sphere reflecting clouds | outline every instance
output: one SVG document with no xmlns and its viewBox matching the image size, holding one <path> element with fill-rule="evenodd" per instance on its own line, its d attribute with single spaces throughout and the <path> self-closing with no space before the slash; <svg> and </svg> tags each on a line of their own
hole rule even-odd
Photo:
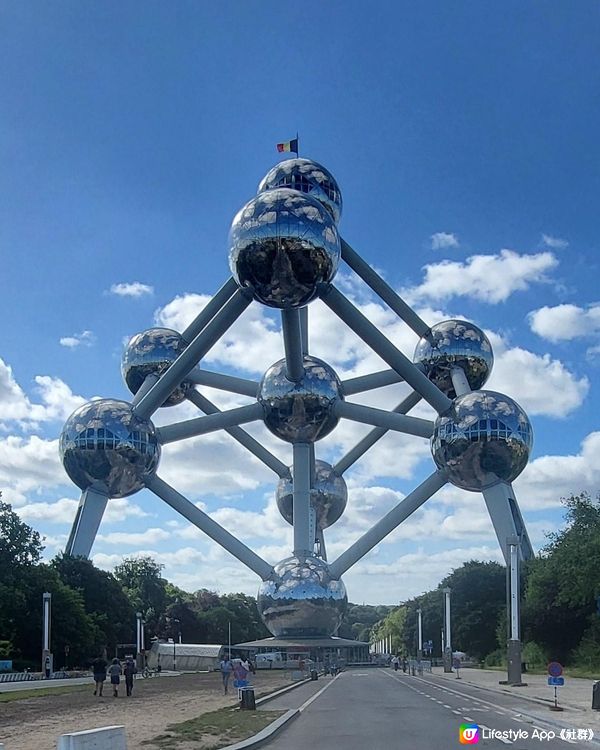
<svg viewBox="0 0 600 750">
<path fill-rule="evenodd" d="M 448 471 L 450 483 L 469 491 L 478 491 L 499 481 L 512 482 L 526 466 L 533 442 L 532 429 L 527 415 L 517 403 L 508 397 L 492 391 L 476 391 L 456 398 L 449 412 L 439 417 L 436 421 L 431 443 L 432 455 L 437 466 Z"/>
<path fill-rule="evenodd" d="M 319 201 L 329 212 L 337 224 L 341 218 L 342 206 L 342 197 L 338 184 L 330 172 L 317 162 L 304 158 L 293 158 L 280 162 L 271 169 L 260 183 L 258 189 L 259 193 L 278 187 L 287 187 L 307 194 Z"/>
<path fill-rule="evenodd" d="M 90 402 L 77 409 L 67 420 L 60 436 L 59 449 L 64 468 L 73 482 L 83 490 L 91 488 L 106 492 L 109 497 L 118 498 L 133 494 L 144 487 L 144 480 L 156 472 L 160 456 L 160 446 L 157 440 L 154 426 L 150 420 L 144 420 L 134 415 L 130 404 L 121 400 L 105 399 Z"/>
<path fill-rule="evenodd" d="M 310 501 L 316 512 L 317 527 L 324 529 L 332 525 L 343 515 L 347 502 L 347 487 L 343 478 L 335 472 L 330 464 L 320 460 L 315 460 L 315 480 L 310 492 Z M 288 523 L 293 524 L 293 481 L 291 476 L 280 479 L 276 493 L 276 501 L 281 514 Z M 293 474 L 293 467 L 289 470 Z"/>
<path fill-rule="evenodd" d="M 341 580 L 332 580 L 327 563 L 319 558 L 313 557 L 302 559 L 293 556 L 284 560 L 275 566 L 276 579 L 262 582 L 258 591 L 257 604 L 260 615 L 266 627 L 276 637 L 327 637 L 335 635 L 340 625 L 347 606 L 347 596 L 345 586 Z"/>
<path fill-rule="evenodd" d="M 460 320 L 447 320 L 433 326 L 428 336 L 421 339 L 417 345 L 413 360 L 417 364 L 421 364 L 427 377 L 450 398 L 455 398 L 456 394 L 451 378 L 451 369 L 457 365 L 464 370 L 471 389 L 475 390 L 481 388 L 487 380 L 494 364 L 491 344 L 483 331 L 471 323 Z"/>
<path fill-rule="evenodd" d="M 153 328 L 137 334 L 131 338 L 123 354 L 121 364 L 121 371 L 125 382 L 132 394 L 136 394 L 148 375 L 153 374 L 160 376 L 183 351 L 186 345 L 179 333 L 168 328 Z M 175 389 L 161 406 L 169 406 L 181 403 L 185 398 L 187 392 L 194 386 L 190 381 L 184 381 Z"/>
<path fill-rule="evenodd" d="M 314 357 L 304 356 L 304 375 L 300 381 L 296 383 L 286 379 L 286 359 L 278 361 L 267 370 L 260 383 L 257 397 L 264 409 L 264 423 L 277 437 L 288 442 L 312 443 L 324 437 L 334 429 L 339 420 L 333 413 L 333 404 L 342 397 L 340 380 L 332 368 L 326 363 Z"/>
<path fill-rule="evenodd" d="M 279 188 L 261 193 L 246 204 L 233 219 L 229 241 L 229 264 L 236 282 L 242 287 L 250 287 L 256 300 L 268 306 L 284 309 L 300 307 L 318 297 L 318 284 L 332 280 L 337 270 L 341 255 L 340 242 L 334 220 L 318 201 L 295 190 Z"/>
</svg>

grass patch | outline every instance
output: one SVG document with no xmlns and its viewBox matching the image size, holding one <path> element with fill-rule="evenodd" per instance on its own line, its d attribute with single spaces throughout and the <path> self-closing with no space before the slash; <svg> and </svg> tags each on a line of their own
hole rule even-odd
<svg viewBox="0 0 600 750">
<path fill-rule="evenodd" d="M 15 701 L 66 693 L 83 692 L 90 690 L 90 685 L 78 685 L 74 686 L 62 686 L 33 689 L 28 689 L 0 692 L 0 703 L 5 703 Z"/>
<path fill-rule="evenodd" d="M 286 712 L 284 711 L 243 711 L 230 708 L 224 708 L 201 715 L 196 718 L 180 723 L 167 726 L 166 732 L 150 740 L 144 741 L 144 745 L 153 745 L 162 750 L 176 750 L 180 745 L 187 743 L 203 750 L 217 750 L 228 745 L 245 739 L 255 734 Z"/>
</svg>

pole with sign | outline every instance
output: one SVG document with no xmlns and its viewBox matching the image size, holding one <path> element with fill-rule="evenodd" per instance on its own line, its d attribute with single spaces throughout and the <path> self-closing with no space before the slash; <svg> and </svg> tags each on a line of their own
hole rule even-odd
<svg viewBox="0 0 600 750">
<path fill-rule="evenodd" d="M 549 707 L 551 711 L 563 711 L 562 707 L 558 706 L 557 693 L 557 686 L 564 686 L 564 677 L 562 677 L 563 669 L 562 665 L 558 662 L 550 662 L 548 666 L 548 685 L 554 687 L 554 705 Z"/>
</svg>

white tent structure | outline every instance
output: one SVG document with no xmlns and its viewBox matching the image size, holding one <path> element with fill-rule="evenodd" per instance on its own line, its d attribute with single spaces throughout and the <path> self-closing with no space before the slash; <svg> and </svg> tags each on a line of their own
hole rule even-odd
<svg viewBox="0 0 600 750">
<path fill-rule="evenodd" d="M 154 642 L 148 654 L 147 663 L 149 668 L 155 669 L 160 665 L 162 669 L 182 671 L 211 671 L 217 669 L 227 647 L 219 644 L 195 644 L 167 642 Z"/>
</svg>

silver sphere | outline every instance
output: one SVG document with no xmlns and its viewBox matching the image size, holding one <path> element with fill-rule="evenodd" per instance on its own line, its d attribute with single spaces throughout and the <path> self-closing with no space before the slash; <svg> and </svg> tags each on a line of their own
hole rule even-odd
<svg viewBox="0 0 600 750">
<path fill-rule="evenodd" d="M 165 328 L 153 328 L 135 335 L 131 338 L 123 354 L 121 364 L 121 370 L 124 381 L 132 394 L 136 394 L 147 376 L 153 374 L 159 376 L 176 360 L 187 346 L 179 333 L 173 330 Z M 161 406 L 168 406 L 177 405 L 185 400 L 187 392 L 194 386 L 190 381 L 183 381 L 169 396 Z"/>
<path fill-rule="evenodd" d="M 271 169 L 259 184 L 258 193 L 278 187 L 286 187 L 306 193 L 320 202 L 329 212 L 337 224 L 341 218 L 342 208 L 342 197 L 338 184 L 330 172 L 317 162 L 304 158 L 293 158 L 280 162 Z"/>
<path fill-rule="evenodd" d="M 493 367 L 493 356 L 491 344 L 483 331 L 471 323 L 460 320 L 447 320 L 434 325 L 427 336 L 420 340 L 415 350 L 413 361 L 421 365 L 428 378 L 450 398 L 455 398 L 456 394 L 451 378 L 451 369 L 457 366 L 463 369 L 472 390 L 480 389 L 486 382 Z"/>
<path fill-rule="evenodd" d="M 315 480 L 310 492 L 310 501 L 316 512 L 316 521 L 319 528 L 324 529 L 334 524 L 342 515 L 345 509 L 348 495 L 345 480 L 333 468 L 330 464 L 320 460 L 315 460 Z M 281 478 L 278 484 L 276 492 L 276 500 L 280 513 L 288 523 L 293 524 L 293 480 L 290 473 L 290 477 Z"/>
<path fill-rule="evenodd" d="M 233 220 L 229 241 L 229 265 L 239 287 L 250 287 L 256 300 L 270 307 L 286 309 L 304 306 L 318 296 L 319 284 L 331 281 L 336 273 L 341 255 L 340 239 L 333 219 L 318 201 L 297 191 L 285 188 L 278 188 L 259 194 L 245 205 Z"/>
<path fill-rule="evenodd" d="M 282 440 L 293 443 L 312 443 L 324 437 L 334 429 L 339 420 L 333 413 L 334 403 L 339 399 L 343 398 L 340 380 L 332 368 L 326 362 L 311 356 L 304 356 L 304 375 L 300 381 L 296 383 L 286 379 L 286 359 L 278 361 L 267 370 L 260 382 L 257 397 L 264 409 L 264 421 L 269 430 Z"/>
<path fill-rule="evenodd" d="M 320 559 L 312 556 L 305 559 L 292 556 L 275 565 L 275 579 L 263 581 L 258 591 L 257 602 L 259 613 L 266 627 L 276 637 L 290 638 L 301 637 L 327 637 L 335 635 L 340 625 L 347 606 L 347 596 L 345 586 L 341 580 L 332 580 L 327 563 Z"/>
<path fill-rule="evenodd" d="M 466 490 L 479 491 L 499 481 L 512 482 L 526 466 L 533 442 L 532 428 L 526 413 L 515 401 L 504 395 L 491 391 L 476 391 L 456 398 L 450 410 L 436 420 L 431 442 L 432 455 L 438 468 L 446 469 L 451 483 Z"/>
<path fill-rule="evenodd" d="M 155 473 L 159 463 L 160 449 L 152 422 L 136 416 L 128 402 L 111 399 L 91 401 L 76 410 L 65 423 L 59 441 L 59 453 L 65 469 L 71 480 L 83 490 L 91 488 L 106 492 L 111 498 L 120 498 L 133 494 L 143 488 L 145 479 Z"/>
</svg>

